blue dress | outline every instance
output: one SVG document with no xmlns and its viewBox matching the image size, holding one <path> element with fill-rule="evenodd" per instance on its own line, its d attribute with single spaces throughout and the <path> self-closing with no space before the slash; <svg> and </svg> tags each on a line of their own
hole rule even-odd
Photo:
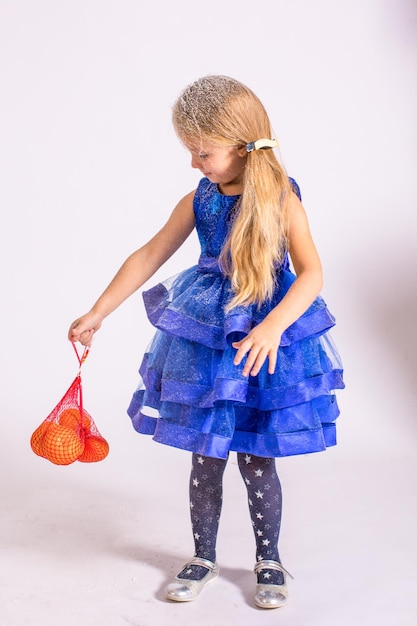
<svg viewBox="0 0 417 626">
<path fill-rule="evenodd" d="M 276 289 L 272 300 L 262 305 L 237 306 L 226 314 L 224 309 L 232 294 L 229 280 L 219 270 L 218 259 L 230 225 L 232 210 L 240 196 L 221 195 L 216 184 L 203 177 L 195 193 L 194 210 L 201 252 L 198 264 L 143 293 L 148 319 L 158 330 L 145 354 L 139 370 L 141 380 L 128 409 L 135 430 L 152 436 L 155 441 L 207 456 L 226 459 L 230 450 L 265 457 L 278 457 L 316 452 L 336 444 L 335 421 L 339 413 L 334 390 L 344 388 L 342 364 L 327 331 L 336 323 L 320 295 L 304 314 L 282 334 L 275 374 L 268 374 L 266 362 L 256 377 L 242 376 L 244 361 L 238 366 L 232 364 L 236 351 L 230 344 L 242 338 L 280 302 L 295 279 L 287 260 L 277 271 Z M 294 191 L 299 195 L 298 185 L 291 179 Z"/>
</svg>

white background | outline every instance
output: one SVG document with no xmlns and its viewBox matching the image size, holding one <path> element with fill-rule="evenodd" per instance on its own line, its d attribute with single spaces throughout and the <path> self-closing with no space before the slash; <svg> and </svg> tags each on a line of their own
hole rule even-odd
<svg viewBox="0 0 417 626">
<path fill-rule="evenodd" d="M 280 623 L 286 626 L 369 625 L 413 625 L 416 613 L 416 331 L 416 123 L 417 7 L 414 0 L 224 0 L 139 3 L 132 0 L 0 0 L 0 246 L 2 277 L 1 335 L 2 425 L 0 441 L 1 499 L 0 616 L 4 626 L 143 626 L 173 623 L 225 624 Z M 225 501 L 218 550 L 222 579 L 190 606 L 166 604 L 162 592 L 165 582 L 193 554 L 187 500 L 189 455 L 136 435 L 126 414 L 142 354 L 152 334 L 139 292 L 105 321 L 83 370 L 85 404 L 112 448 L 104 462 L 57 467 L 32 454 L 29 437 L 59 399 L 77 373 L 77 361 L 65 334 L 71 321 L 89 308 L 129 253 L 144 243 L 164 222 L 177 201 L 197 184 L 199 176 L 171 129 L 170 107 L 184 85 L 207 73 L 229 74 L 249 85 L 263 101 L 271 117 L 286 169 L 299 182 L 325 272 L 324 296 L 338 323 L 333 334 L 345 364 L 347 388 L 340 395 L 339 445 L 323 454 L 279 460 L 285 499 L 281 552 L 284 563 L 295 576 L 288 608 L 265 613 L 252 607 L 254 549 L 243 484 L 232 456 L 225 481 Z M 194 235 L 152 281 L 195 263 L 199 249 Z"/>
</svg>

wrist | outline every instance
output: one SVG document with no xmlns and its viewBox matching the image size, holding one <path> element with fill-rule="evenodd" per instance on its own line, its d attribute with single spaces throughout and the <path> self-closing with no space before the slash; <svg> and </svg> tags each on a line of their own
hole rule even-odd
<svg viewBox="0 0 417 626">
<path fill-rule="evenodd" d="M 106 316 L 110 313 L 110 311 L 106 311 L 104 307 L 103 306 L 96 303 L 91 309 L 89 313 L 96 319 L 98 323 L 101 323 Z"/>
<path fill-rule="evenodd" d="M 282 317 L 276 309 L 273 309 L 266 317 L 264 321 L 266 321 L 270 324 L 273 329 L 274 334 L 281 336 L 287 328 L 283 323 Z"/>
</svg>

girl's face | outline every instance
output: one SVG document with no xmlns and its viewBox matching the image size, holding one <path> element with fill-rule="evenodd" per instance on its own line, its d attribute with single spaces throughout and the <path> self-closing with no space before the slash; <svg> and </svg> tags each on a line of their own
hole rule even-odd
<svg viewBox="0 0 417 626">
<path fill-rule="evenodd" d="M 213 183 L 217 184 L 221 193 L 228 195 L 240 194 L 242 191 L 243 172 L 246 164 L 247 154 L 245 146 L 221 146 L 213 144 L 207 144 L 196 146 L 186 144 L 187 149 L 191 152 L 191 166 L 197 169 Z"/>
</svg>

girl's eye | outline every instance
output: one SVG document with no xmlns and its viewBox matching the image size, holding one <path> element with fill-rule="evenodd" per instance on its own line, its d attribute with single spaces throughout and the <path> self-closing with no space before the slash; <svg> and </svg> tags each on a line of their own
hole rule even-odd
<svg viewBox="0 0 417 626">
<path fill-rule="evenodd" d="M 200 154 L 198 155 L 201 160 L 207 159 L 209 155 L 205 153 L 204 154 Z"/>
</svg>

